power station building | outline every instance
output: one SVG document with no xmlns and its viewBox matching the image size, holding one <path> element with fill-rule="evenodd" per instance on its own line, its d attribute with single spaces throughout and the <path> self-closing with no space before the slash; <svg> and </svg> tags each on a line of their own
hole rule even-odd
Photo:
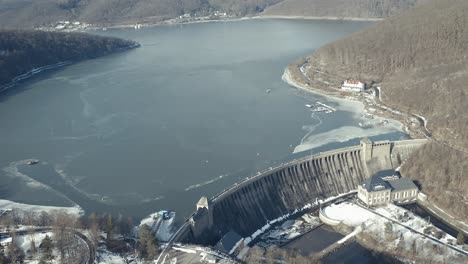
<svg viewBox="0 0 468 264">
<path fill-rule="evenodd" d="M 407 178 L 401 177 L 398 172 L 391 170 L 386 170 L 380 172 L 365 180 L 358 185 L 358 198 L 368 206 L 375 206 L 384 205 L 391 202 L 399 204 L 406 204 L 415 202 L 418 194 L 419 190 L 412 180 Z"/>
</svg>

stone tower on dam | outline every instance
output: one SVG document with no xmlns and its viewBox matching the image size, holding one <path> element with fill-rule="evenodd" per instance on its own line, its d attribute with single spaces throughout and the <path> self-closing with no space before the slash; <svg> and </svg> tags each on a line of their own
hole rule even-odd
<svg viewBox="0 0 468 264">
<path fill-rule="evenodd" d="M 174 242 L 182 242 L 212 245 L 229 231 L 234 231 L 242 236 L 247 237 L 270 221 L 293 211 L 319 199 L 323 199 L 345 193 L 356 189 L 359 183 L 377 171 L 385 169 L 396 169 L 416 149 L 426 143 L 426 140 L 385 141 L 373 142 L 366 138 L 357 146 L 349 147 L 321 153 L 299 159 L 258 174 L 234 185 L 211 199 L 203 198 L 197 204 L 197 210 L 181 228 L 173 238 Z"/>
</svg>

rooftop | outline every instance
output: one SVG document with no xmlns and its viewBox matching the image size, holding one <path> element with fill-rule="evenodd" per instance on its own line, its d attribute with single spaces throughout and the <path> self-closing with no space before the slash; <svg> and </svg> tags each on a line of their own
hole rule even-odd
<svg viewBox="0 0 468 264">
<path fill-rule="evenodd" d="M 401 191 L 413 189 L 417 188 L 417 187 L 411 179 L 402 177 L 396 180 L 393 180 L 387 181 L 388 183 L 394 191 Z"/>
<path fill-rule="evenodd" d="M 390 189 L 393 191 L 400 191 L 412 189 L 417 188 L 417 187 L 411 179 L 402 177 L 397 171 L 391 170 L 383 170 L 378 172 L 371 177 L 363 181 L 360 185 L 364 188 L 369 192 L 374 191 L 380 191 Z"/>
<path fill-rule="evenodd" d="M 208 207 L 208 201 L 207 197 L 203 196 L 204 197 L 201 197 L 199 201 L 197 203 L 197 207 Z"/>
<path fill-rule="evenodd" d="M 380 191 L 392 188 L 390 186 L 390 185 L 379 176 L 377 174 L 365 180 L 361 183 L 361 186 L 367 190 L 368 192 L 375 191 Z"/>
<path fill-rule="evenodd" d="M 363 84 L 364 82 L 359 80 L 353 79 L 349 79 L 345 81 L 345 83 L 350 84 Z"/>
<path fill-rule="evenodd" d="M 372 141 L 367 137 L 363 137 L 365 138 L 361 139 L 361 142 L 367 144 L 372 144 Z"/>
</svg>

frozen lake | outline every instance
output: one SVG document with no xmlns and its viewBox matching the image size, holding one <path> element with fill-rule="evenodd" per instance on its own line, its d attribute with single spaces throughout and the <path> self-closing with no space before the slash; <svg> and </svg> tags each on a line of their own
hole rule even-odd
<svg viewBox="0 0 468 264">
<path fill-rule="evenodd" d="M 246 20 L 242 21 L 152 27 L 139 30 L 127 29 L 115 29 L 96 33 L 131 39 L 141 42 L 142 48 L 76 64 L 41 74 L 0 95 L 0 119 L 2 123 L 0 131 L 0 166 L 1 198 L 27 203 L 54 205 L 78 204 L 87 212 L 111 212 L 139 218 L 161 209 L 176 210 L 179 218 L 187 217 L 195 208 L 196 201 L 203 195 L 211 196 L 251 173 L 280 161 L 304 154 L 295 152 L 312 148 L 328 148 L 355 143 L 358 138 L 366 135 L 389 139 L 398 139 L 405 136 L 396 124 L 364 130 L 357 125 L 362 121 L 359 105 L 304 93 L 290 87 L 281 80 L 282 73 L 289 62 L 329 42 L 371 25 L 367 22 L 266 20 Z M 313 113 L 304 105 L 318 101 L 323 102 L 338 109 L 335 113 Z M 24 164 L 31 158 L 39 159 L 42 163 L 32 166 Z"/>
</svg>

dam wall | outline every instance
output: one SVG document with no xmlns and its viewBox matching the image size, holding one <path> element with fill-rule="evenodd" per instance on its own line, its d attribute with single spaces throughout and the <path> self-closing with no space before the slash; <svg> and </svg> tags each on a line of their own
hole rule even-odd
<svg viewBox="0 0 468 264">
<path fill-rule="evenodd" d="M 380 169 L 396 169 L 409 156 L 412 151 L 425 144 L 425 140 L 411 140 L 395 142 L 383 141 L 374 143 L 367 139 L 362 141 L 360 145 L 321 153 L 292 161 L 256 174 L 230 187 L 206 202 L 206 197 L 200 200 L 205 202 L 197 204 L 197 210 L 187 221 L 174 238 L 174 242 L 193 243 L 208 245 L 213 245 L 225 234 L 230 231 L 234 231 L 243 237 L 248 237 L 271 221 L 285 215 L 293 213 L 296 209 L 301 208 L 308 204 L 313 204 L 320 200 L 346 193 L 356 189 L 358 184 Z"/>
</svg>

